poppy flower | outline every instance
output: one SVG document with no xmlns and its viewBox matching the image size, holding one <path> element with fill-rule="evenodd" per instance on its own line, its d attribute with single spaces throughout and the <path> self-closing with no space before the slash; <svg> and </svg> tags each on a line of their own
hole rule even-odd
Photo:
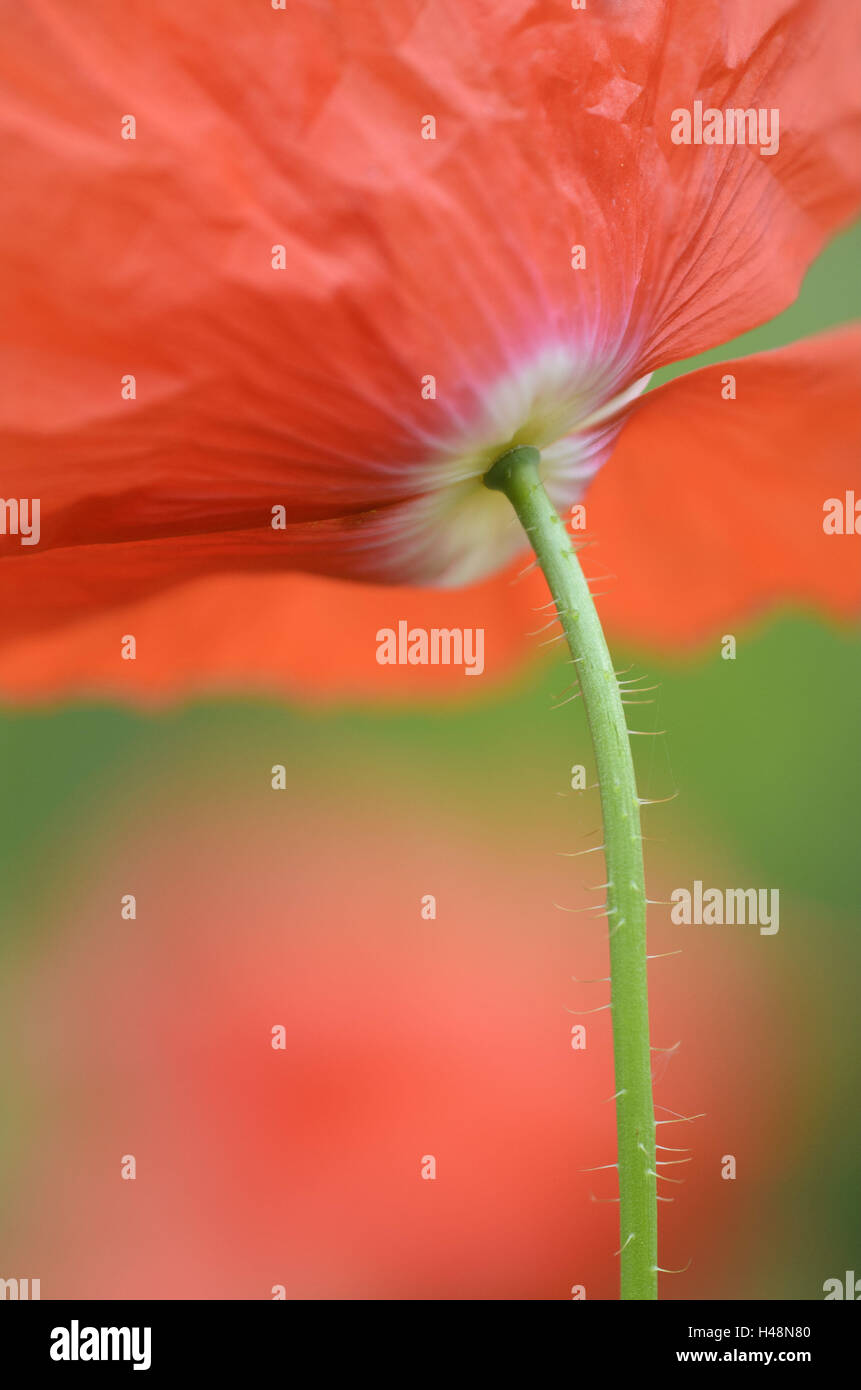
<svg viewBox="0 0 861 1390">
<path fill-rule="evenodd" d="M 3 498 L 40 500 L 38 545 L 7 525 L 0 561 L 5 593 L 0 689 L 7 699 L 82 692 L 156 699 L 204 686 L 349 693 L 434 687 L 427 669 L 377 667 L 373 636 L 396 620 L 487 629 L 488 674 L 506 671 L 521 657 L 526 612 L 547 597 L 539 578 L 511 589 L 525 546 L 504 499 L 481 485 L 488 466 L 517 443 L 540 448 L 544 483 L 561 513 L 584 501 L 600 567 L 618 576 L 603 609 L 610 626 L 642 640 L 676 646 L 702 638 L 728 618 L 782 598 L 811 600 L 847 617 L 861 597 L 851 544 L 822 532 L 822 504 L 858 485 L 859 332 L 850 328 L 645 390 L 652 373 L 764 322 L 792 301 L 809 262 L 859 206 L 859 15 L 840 0 L 651 0 L 593 0 L 582 10 L 557 0 L 510 0 L 491 6 L 435 0 L 249 6 L 243 1 L 43 3 L 9 15 L 2 65 L 8 211 L 1 233 L 4 265 Z M 123 635 L 137 636 L 137 661 L 118 660 Z"/>
</svg>

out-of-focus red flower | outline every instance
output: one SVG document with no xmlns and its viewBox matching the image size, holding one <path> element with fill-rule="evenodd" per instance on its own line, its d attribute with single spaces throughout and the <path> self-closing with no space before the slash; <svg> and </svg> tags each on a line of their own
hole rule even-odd
<svg viewBox="0 0 861 1390">
<path fill-rule="evenodd" d="M 734 365 L 736 399 L 724 400 L 716 368 L 642 396 L 649 373 L 758 325 L 791 302 L 809 262 L 859 202 L 859 9 L 840 0 L 595 1 L 583 12 L 555 0 L 466 5 L 450 0 L 250 8 L 239 0 L 40 3 L 10 16 L 2 72 L 9 211 L 4 223 L 4 497 L 41 498 L 41 543 L 29 548 L 5 536 L 0 569 L 7 588 L 0 687 L 9 697 L 85 689 L 159 697 L 199 684 L 326 688 L 337 647 L 337 689 L 381 688 L 372 634 L 407 609 L 412 622 L 487 626 L 490 670 L 513 665 L 536 588 L 490 579 L 524 547 L 505 500 L 481 486 L 488 464 L 517 442 L 541 448 L 545 481 L 560 510 L 586 495 L 601 565 L 620 576 L 607 614 L 640 638 L 688 642 L 732 614 L 781 597 L 810 597 L 843 614 L 857 608 L 861 583 L 846 546 L 822 536 L 822 502 L 857 484 L 859 335 L 849 330 Z M 673 113 L 693 106 L 778 112 L 778 144 L 674 144 Z M 118 668 L 118 633 L 148 634 L 132 670 Z M 415 586 L 473 586 L 461 593 L 418 598 Z M 417 677 L 403 667 L 383 674 L 390 687 Z"/>
<path fill-rule="evenodd" d="M 290 1298 L 567 1299 L 573 1284 L 584 1284 L 589 1299 L 617 1297 L 616 1172 L 584 1170 L 613 1161 L 616 1143 L 609 1014 L 571 1015 L 604 1003 L 607 985 L 575 984 L 569 977 L 606 975 L 606 924 L 558 912 L 549 893 L 535 897 L 536 867 L 554 869 L 568 904 L 595 901 L 571 883 L 570 861 L 547 854 L 547 824 L 483 831 L 467 823 L 440 841 L 433 816 L 416 810 L 415 797 L 369 807 L 357 824 L 355 791 L 339 810 L 311 803 L 290 815 L 289 862 L 285 869 L 285 817 L 230 801 L 185 830 L 183 812 L 166 813 L 160 780 L 156 837 L 118 801 L 82 888 L 58 879 L 49 906 L 56 933 L 49 954 L 22 954 L 4 980 L 3 1014 L 16 1041 L 16 1084 L 7 1088 L 19 1167 L 2 1220 L 6 1267 L 40 1278 L 42 1298 L 269 1298 L 280 1283 Z M 686 1039 L 678 1054 L 656 1056 L 658 1103 L 710 1118 L 659 1132 L 669 1146 L 693 1146 L 694 1164 L 666 1169 L 674 1202 L 661 1208 L 664 1262 L 680 1267 L 697 1252 L 692 1279 L 665 1279 L 664 1296 L 685 1297 L 708 1275 L 723 1238 L 772 1178 L 769 1159 L 795 1117 L 782 1109 L 761 1121 L 760 1072 L 748 1059 L 781 1032 L 778 1002 L 761 970 L 739 980 L 736 948 L 695 939 L 686 971 L 670 960 L 653 967 L 657 1045 Z M 750 1175 L 745 1198 L 730 1196 L 715 1157 L 729 1131 Z M 125 874 L 135 882 L 139 918 L 118 925 L 116 887 Z M 654 950 L 675 948 L 679 929 L 662 927 Z M 437 895 L 437 918 L 419 916 L 424 891 Z M 775 1065 L 791 1074 L 795 1050 L 782 1044 Z M 691 968 L 709 973 L 709 991 L 691 990 Z M 585 1049 L 571 1048 L 571 1027 L 586 1025 Z M 124 1155 L 136 1159 L 135 1181 L 121 1178 Z M 421 1178 L 425 1155 L 436 1158 L 436 1179 Z M 286 1028 L 284 1049 L 270 1046 L 275 1025 Z M 730 995 L 736 1022 L 725 1027 Z"/>
</svg>

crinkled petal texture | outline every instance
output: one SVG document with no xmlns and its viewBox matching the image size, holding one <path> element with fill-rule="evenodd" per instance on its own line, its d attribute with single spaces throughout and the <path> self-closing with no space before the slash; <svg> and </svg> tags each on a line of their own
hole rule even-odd
<svg viewBox="0 0 861 1390">
<path fill-rule="evenodd" d="M 381 0 L 375 4 L 291 2 L 284 11 L 239 0 L 88 0 L 79 7 L 43 0 L 10 14 L 0 67 L 8 213 L 1 229 L 4 396 L 0 412 L 4 496 L 41 499 L 41 542 L 25 553 L 14 536 L 0 537 L 0 572 L 15 589 L 14 617 L 1 637 L 21 642 L 66 623 L 101 632 L 100 612 L 139 604 L 194 619 L 205 576 L 244 576 L 244 586 L 220 590 L 227 649 L 239 651 L 249 622 L 240 592 L 268 605 L 289 570 L 388 584 L 461 584 L 490 574 L 519 549 L 503 500 L 480 486 L 488 462 L 516 442 L 542 448 L 548 484 L 560 508 L 577 499 L 611 453 L 642 377 L 665 362 L 695 353 L 764 320 L 792 300 L 807 264 L 858 203 L 858 7 L 839 0 L 701 0 L 593 0 L 584 12 L 550 0 Z M 693 104 L 779 111 L 779 146 L 673 144 L 673 112 Z M 58 636 L 41 665 L 54 670 L 63 639 Z M 306 579 L 293 592 L 331 594 Z M 286 528 L 271 527 L 276 507 L 285 508 Z"/>
<path fill-rule="evenodd" d="M 702 369 L 648 393 L 625 427 L 613 458 L 592 485 L 585 502 L 592 546 L 584 552 L 585 569 L 602 593 L 598 604 L 611 633 L 663 648 L 682 647 L 722 631 L 722 625 L 782 601 L 808 601 L 845 620 L 861 613 L 861 532 L 852 534 L 853 506 L 861 506 L 861 329 L 851 327 L 778 350 Z M 191 692 L 261 690 L 314 698 L 468 695 L 514 670 L 530 648 L 523 638 L 531 631 L 546 641 L 549 596 L 539 571 L 508 572 L 480 585 L 457 590 L 350 584 L 315 575 L 214 575 L 173 590 L 158 572 L 152 578 L 166 587 L 141 602 L 133 600 L 151 555 L 173 574 L 179 564 L 206 566 L 187 542 L 129 544 L 127 570 L 119 574 L 112 547 L 92 547 L 91 564 L 111 575 L 119 607 L 75 621 L 78 564 L 72 548 L 15 564 L 43 566 L 44 607 L 65 603 L 70 620 L 34 637 L 31 632 L 42 620 L 36 586 L 23 587 L 6 620 L 19 636 L 0 650 L 0 687 L 8 698 L 23 700 L 83 693 L 155 704 Z M 377 664 L 378 632 L 404 621 L 412 628 L 484 628 L 484 680 L 468 680 L 465 667 Z M 120 661 L 121 638 L 130 633 L 138 639 L 135 662 Z"/>
</svg>

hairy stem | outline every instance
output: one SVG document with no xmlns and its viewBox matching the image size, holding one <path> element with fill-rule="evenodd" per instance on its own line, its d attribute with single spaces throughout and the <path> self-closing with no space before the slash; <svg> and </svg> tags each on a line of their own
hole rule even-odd
<svg viewBox="0 0 861 1390">
<path fill-rule="evenodd" d="M 566 528 L 546 494 L 538 472 L 540 455 L 535 448 L 519 447 L 500 458 L 484 478 L 485 485 L 506 494 L 528 536 L 551 591 L 577 672 L 593 743 L 602 807 L 607 890 L 619 1173 L 621 1296 L 622 1300 L 657 1299 L 657 1224 L 654 1108 L 652 1094 L 646 951 L 646 905 L 639 805 L 629 737 L 617 679 L 594 603 Z"/>
</svg>

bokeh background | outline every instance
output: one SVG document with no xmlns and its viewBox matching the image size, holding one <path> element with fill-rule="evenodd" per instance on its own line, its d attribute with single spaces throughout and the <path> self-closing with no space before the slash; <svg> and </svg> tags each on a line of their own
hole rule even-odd
<svg viewBox="0 0 861 1390">
<path fill-rule="evenodd" d="M 582 1283 L 589 1299 L 617 1296 L 615 1177 L 614 1142 L 609 1014 L 573 1014 L 606 1002 L 606 963 L 606 922 L 559 909 L 597 902 L 601 856 L 565 857 L 596 842 L 596 793 L 570 790 L 571 764 L 591 762 L 580 702 L 553 709 L 570 678 L 559 647 L 533 648 L 533 660 L 504 688 L 469 680 L 462 703 L 308 708 L 265 699 L 201 701 L 146 715 L 94 704 L 2 712 L 0 1058 L 0 1276 L 41 1278 L 42 1297 L 268 1298 L 279 1284 L 290 1298 L 566 1299 Z M 811 613 L 785 612 L 735 627 L 738 659 L 722 661 L 718 641 L 682 658 L 617 648 L 618 664 L 660 686 L 633 726 L 668 732 L 636 743 L 642 795 L 677 798 L 644 811 L 651 897 L 691 884 L 779 888 L 781 931 L 769 938 L 750 927 L 674 927 L 663 905 L 650 908 L 650 951 L 679 953 L 652 963 L 653 1043 L 677 1050 L 656 1054 L 656 1102 L 698 1120 L 662 1129 L 665 1144 L 690 1147 L 691 1162 L 664 1170 L 661 1240 L 662 1298 L 821 1299 L 823 1281 L 860 1267 L 859 1210 L 858 884 L 861 639 Z M 766 348 L 861 315 L 858 229 L 841 237 L 811 270 L 798 303 L 774 322 L 700 361 Z M 586 1050 L 570 1048 L 572 1024 L 587 1024 Z M 286 764 L 287 790 L 270 789 L 270 768 Z M 121 920 L 120 899 L 136 894 L 137 920 Z M 422 895 L 436 895 L 437 919 L 421 918 Z M 119 1177 L 126 1154 L 137 1158 L 135 1182 Z M 424 1155 L 436 1157 L 436 1181 L 420 1178 Z M 275 1024 L 286 1027 L 286 1049 L 269 1045 Z M 720 1178 L 726 1154 L 737 1160 L 735 1181 Z"/>
</svg>

